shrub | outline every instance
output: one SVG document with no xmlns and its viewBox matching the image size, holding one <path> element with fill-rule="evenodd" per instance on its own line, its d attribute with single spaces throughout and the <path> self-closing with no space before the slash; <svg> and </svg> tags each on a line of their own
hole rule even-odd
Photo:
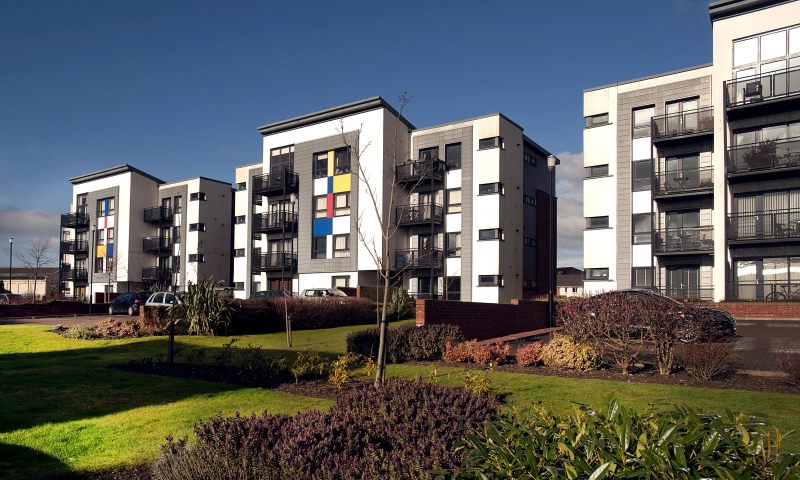
<svg viewBox="0 0 800 480">
<path fill-rule="evenodd" d="M 94 333 L 92 328 L 84 325 L 75 325 L 70 327 L 69 327 L 65 333 L 65 336 L 76 339 L 86 340 L 94 338 Z"/>
<path fill-rule="evenodd" d="M 518 348 L 516 355 L 516 360 L 519 365 L 526 366 L 533 365 L 540 361 L 541 352 L 544 344 L 540 341 L 536 341 Z"/>
<path fill-rule="evenodd" d="M 299 353 L 290 371 L 294 375 L 296 383 L 298 382 L 300 377 L 311 374 L 318 375 L 323 375 L 326 370 L 327 365 L 317 352 L 309 352 L 305 351 Z"/>
<path fill-rule="evenodd" d="M 594 349 L 589 345 L 581 341 L 576 340 L 571 336 L 558 334 L 554 334 L 551 339 L 543 348 L 541 354 L 541 359 L 545 365 L 571 369 L 590 370 L 594 370 L 600 367 L 601 362 Z"/>
<path fill-rule="evenodd" d="M 462 468 L 441 472 L 444 478 L 482 479 L 491 478 L 725 478 L 796 478 L 800 471 L 800 455 L 780 453 L 783 436 L 777 431 L 766 431 L 765 424 L 745 415 L 728 412 L 725 417 L 713 414 L 702 414 L 686 406 L 673 405 L 665 408 L 652 408 L 640 414 L 608 398 L 598 410 L 582 405 L 573 415 L 555 415 L 540 405 L 528 412 L 514 410 L 499 420 L 492 421 L 487 427 L 467 435 L 464 443 L 466 460 Z"/>
<path fill-rule="evenodd" d="M 694 378 L 700 380 L 707 380 L 727 371 L 732 360 L 735 356 L 733 351 L 734 347 L 733 343 L 723 342 L 698 342 L 684 345 L 682 355 L 682 363 L 687 373 Z"/>
<path fill-rule="evenodd" d="M 427 325 L 420 327 L 411 323 L 389 328 L 387 332 L 387 360 L 392 363 L 401 363 L 406 360 L 427 361 L 440 359 L 447 344 L 463 340 L 463 336 L 458 327 L 449 325 Z M 379 328 L 370 329 L 353 332 L 348 335 L 346 340 L 348 352 L 371 358 L 377 358 L 379 342 Z"/>
<path fill-rule="evenodd" d="M 296 298 L 286 299 L 285 304 L 283 299 L 260 299 L 238 300 L 231 303 L 232 310 L 231 329 L 238 334 L 250 334 L 273 333 L 285 330 L 285 311 L 290 315 L 292 328 L 297 330 L 325 328 L 354 325 L 374 324 L 375 320 L 374 305 L 366 299 L 345 297 L 317 298 L 310 299 Z"/>
<path fill-rule="evenodd" d="M 250 344 L 240 350 L 239 363 L 241 374 L 250 380 L 255 382 L 259 382 L 269 379 L 273 379 L 286 373 L 286 365 L 284 357 L 272 357 L 268 355 L 262 350 L 262 346 L 253 346 Z"/>
<path fill-rule="evenodd" d="M 788 383 L 794 386 L 800 386 L 800 354 L 786 351 L 777 354 L 776 358 L 779 368 L 785 375 L 784 379 Z"/>
<path fill-rule="evenodd" d="M 463 363 L 472 361 L 473 357 L 473 352 L 477 346 L 477 340 L 470 341 L 467 341 L 454 344 L 448 343 L 443 354 L 443 360 L 450 362 L 461 362 Z"/>
<path fill-rule="evenodd" d="M 447 361 L 452 362 L 472 362 L 487 365 L 491 363 L 497 364 L 504 360 L 508 355 L 510 351 L 510 345 L 504 342 L 497 344 L 480 344 L 475 340 L 460 343 L 455 345 L 448 343 L 443 354 L 443 358 Z"/>
<path fill-rule="evenodd" d="M 153 479 L 194 478 L 292 478 L 317 479 L 342 478 L 432 478 L 431 470 L 457 468 L 462 461 L 462 452 L 456 448 L 465 428 L 476 429 L 499 414 L 498 401 L 462 388 L 452 388 L 418 382 L 408 382 L 394 379 L 378 389 L 368 389 L 342 395 L 328 412 L 313 410 L 293 416 L 265 414 L 261 416 L 223 418 L 218 416 L 202 425 L 195 425 L 195 445 L 187 447 L 187 441 L 169 437 L 152 469 Z M 231 469 L 219 477 L 199 473 L 223 468 Z"/>
<path fill-rule="evenodd" d="M 184 314 L 188 324 L 188 333 L 204 334 L 226 333 L 231 319 L 231 308 L 229 303 L 221 298 L 216 288 L 219 281 L 215 281 L 212 277 L 206 279 L 201 277 L 196 285 L 189 285 L 183 299 L 183 304 L 180 312 Z M 171 308 L 171 314 L 176 316 L 178 311 Z"/>
</svg>

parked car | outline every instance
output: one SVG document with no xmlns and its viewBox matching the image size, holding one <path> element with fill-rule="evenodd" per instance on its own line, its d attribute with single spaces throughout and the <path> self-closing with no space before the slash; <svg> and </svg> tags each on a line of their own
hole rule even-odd
<svg viewBox="0 0 800 480">
<path fill-rule="evenodd" d="M 333 288 L 312 288 L 303 290 L 300 296 L 302 298 L 307 298 L 332 297 L 346 297 L 347 295 L 339 289 Z"/>
<path fill-rule="evenodd" d="M 25 303 L 28 301 L 26 297 L 18 294 L 0 294 L 0 304 L 18 304 Z"/>
<path fill-rule="evenodd" d="M 109 315 L 112 315 L 116 313 L 126 313 L 131 316 L 138 314 L 140 306 L 144 304 L 149 295 L 147 292 L 123 292 L 109 303 Z"/>
<path fill-rule="evenodd" d="M 249 299 L 264 298 L 291 298 L 292 296 L 291 294 L 282 290 L 267 290 L 263 291 L 251 292 Z"/>
<path fill-rule="evenodd" d="M 176 303 L 181 304 L 183 303 L 184 292 L 157 292 L 150 295 L 145 302 L 145 306 L 152 307 L 169 307 Z"/>
</svg>

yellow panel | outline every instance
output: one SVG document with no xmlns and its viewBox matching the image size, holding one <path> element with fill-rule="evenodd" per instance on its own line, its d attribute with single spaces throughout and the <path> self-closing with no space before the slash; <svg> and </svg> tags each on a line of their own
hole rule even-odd
<svg viewBox="0 0 800 480">
<path fill-rule="evenodd" d="M 97 246 L 96 249 L 96 256 L 99 257 L 105 257 L 106 255 L 106 246 L 104 245 L 102 246 Z"/>
<path fill-rule="evenodd" d="M 333 193 L 349 192 L 351 189 L 351 174 L 347 174 L 337 175 L 333 177 Z"/>
<path fill-rule="evenodd" d="M 333 176 L 334 168 L 334 152 L 329 150 L 328 155 L 328 176 Z"/>
</svg>

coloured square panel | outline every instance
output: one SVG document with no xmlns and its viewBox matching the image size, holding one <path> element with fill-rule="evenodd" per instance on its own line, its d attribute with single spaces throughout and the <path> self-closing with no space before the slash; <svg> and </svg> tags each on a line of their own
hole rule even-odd
<svg viewBox="0 0 800 480">
<path fill-rule="evenodd" d="M 337 175 L 333 177 L 333 193 L 337 193 L 348 192 L 351 190 L 351 174 L 345 174 L 341 175 Z"/>
<path fill-rule="evenodd" d="M 332 234 L 332 218 L 326 218 L 324 219 L 315 219 L 313 222 L 313 236 L 318 237 Z"/>
</svg>

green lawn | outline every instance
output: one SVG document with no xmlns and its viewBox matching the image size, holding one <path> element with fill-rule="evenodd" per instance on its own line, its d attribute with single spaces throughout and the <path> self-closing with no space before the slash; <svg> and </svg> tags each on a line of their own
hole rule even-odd
<svg viewBox="0 0 800 480">
<path fill-rule="evenodd" d="M 40 325 L 0 326 L 0 478 L 39 478 L 77 471 L 98 472 L 144 463 L 157 455 L 165 436 L 171 433 L 180 436 L 190 434 L 193 423 L 220 413 L 230 415 L 237 411 L 247 414 L 266 411 L 292 413 L 313 408 L 328 408 L 330 401 L 280 394 L 266 390 L 206 382 L 117 372 L 106 366 L 165 354 L 166 338 L 150 338 L 115 341 L 88 341 L 64 339 Z M 725 408 L 755 414 L 768 420 L 785 431 L 800 428 L 800 404 L 796 395 L 728 391 L 594 380 L 581 380 L 495 372 L 491 376 L 494 389 L 520 406 L 539 400 L 561 413 L 571 411 L 573 401 L 597 404 L 612 390 L 623 404 L 639 408 L 662 399 L 676 402 L 685 401 L 700 409 L 723 413 Z M 270 353 L 286 355 L 291 361 L 296 352 L 309 349 L 330 357 L 344 353 L 346 333 L 365 327 L 344 327 L 327 330 L 294 332 L 294 348 L 286 349 L 284 333 L 243 337 L 238 345 L 261 345 Z M 208 349 L 206 361 L 211 362 L 215 353 L 229 338 L 217 337 L 180 337 L 176 344 L 184 350 L 203 347 Z M 425 378 L 432 367 L 404 365 L 391 365 L 388 374 L 409 379 L 421 374 Z M 439 383 L 459 385 L 461 380 L 455 376 L 441 379 Z M 799 438 L 792 438 L 787 448 L 800 452 Z"/>
</svg>

